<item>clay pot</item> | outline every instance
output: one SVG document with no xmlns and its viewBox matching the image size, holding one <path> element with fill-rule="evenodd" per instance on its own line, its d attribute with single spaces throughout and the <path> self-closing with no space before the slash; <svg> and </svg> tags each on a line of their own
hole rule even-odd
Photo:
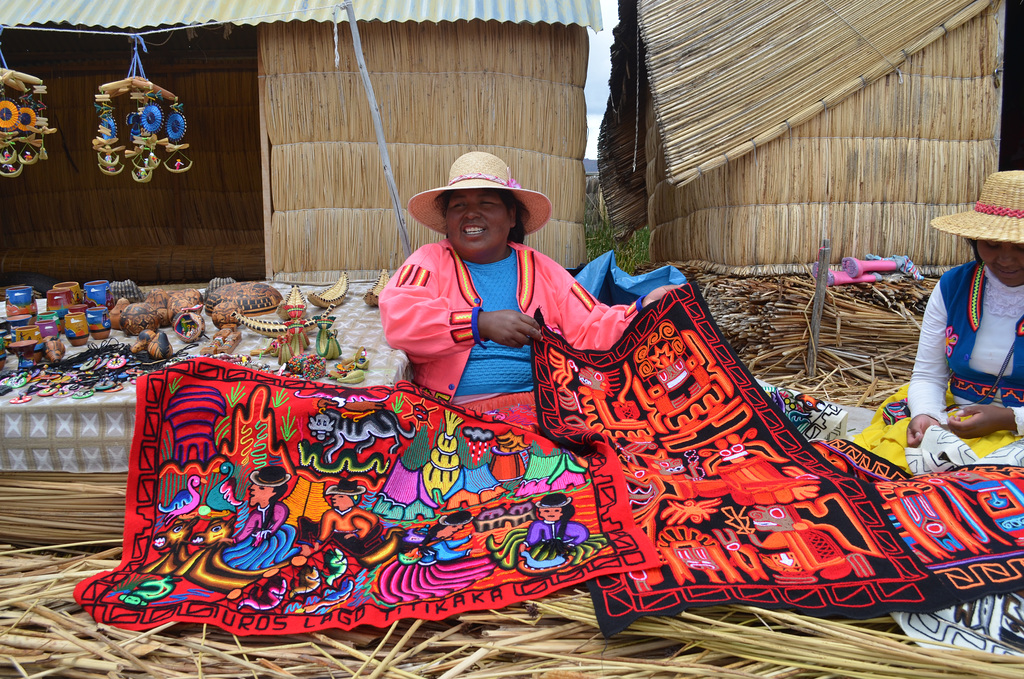
<svg viewBox="0 0 1024 679">
<path fill-rule="evenodd" d="M 125 298 L 119 299 L 114 307 L 110 309 L 110 313 L 111 327 L 118 330 L 121 330 L 120 320 L 123 310 L 130 304 L 129 300 Z"/>
<path fill-rule="evenodd" d="M 66 350 L 64 343 L 59 336 L 55 336 L 44 342 L 44 356 L 45 360 L 51 363 L 56 363 L 62 360 L 65 354 Z"/>
<path fill-rule="evenodd" d="M 84 286 L 85 303 L 92 302 L 92 304 L 99 306 L 108 306 L 108 308 L 114 304 L 114 300 L 111 291 L 109 281 L 102 279 L 88 282 Z"/>
<path fill-rule="evenodd" d="M 31 340 L 37 343 L 41 343 L 43 340 L 39 327 L 35 324 L 27 324 L 19 327 L 15 329 L 15 340 L 20 341 Z"/>
<path fill-rule="evenodd" d="M 8 315 L 7 320 L 8 325 L 12 333 L 19 327 L 27 325 L 34 319 L 34 315 L 24 314 L 12 316 Z"/>
<path fill-rule="evenodd" d="M 37 320 L 36 325 L 39 330 L 40 334 L 44 341 L 60 336 L 60 330 L 58 321 L 54 319 L 43 319 L 41 314 Z"/>
<path fill-rule="evenodd" d="M 108 309 L 104 306 L 96 306 L 85 311 L 87 321 L 90 333 L 93 339 L 104 339 L 109 336 L 111 327 L 111 321 Z"/>
<path fill-rule="evenodd" d="M 81 346 L 87 343 L 89 338 L 89 328 L 85 313 L 70 313 L 65 316 L 65 334 L 72 346 L 76 347 Z"/>
<path fill-rule="evenodd" d="M 35 354 L 35 348 L 37 343 L 33 340 L 21 340 L 10 343 L 10 350 L 18 359 L 17 367 L 20 369 L 30 368 L 34 367 L 37 361 Z"/>
<path fill-rule="evenodd" d="M 78 282 L 72 281 L 59 282 L 53 286 L 53 289 L 71 289 L 73 298 L 72 304 L 81 304 L 84 300 L 84 291 Z"/>
<path fill-rule="evenodd" d="M 34 317 L 36 314 L 36 305 L 33 295 L 33 291 L 31 287 L 22 285 L 9 287 L 6 291 L 6 314 L 9 320 L 11 316 L 27 315 Z"/>
<path fill-rule="evenodd" d="M 128 304 L 123 310 L 120 316 L 120 326 L 122 331 L 128 335 L 137 335 L 146 329 L 156 330 L 159 326 L 159 318 L 157 313 L 157 309 L 148 303 Z"/>
</svg>

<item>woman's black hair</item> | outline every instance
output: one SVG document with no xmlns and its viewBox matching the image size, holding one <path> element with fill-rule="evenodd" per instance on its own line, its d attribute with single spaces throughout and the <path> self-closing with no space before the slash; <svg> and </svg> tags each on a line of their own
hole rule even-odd
<svg viewBox="0 0 1024 679">
<path fill-rule="evenodd" d="M 519 244 L 523 244 L 525 240 L 525 223 L 529 218 L 529 212 L 521 202 L 517 199 L 512 191 L 497 189 L 493 189 L 499 196 L 506 208 L 515 208 L 515 223 L 509 233 L 508 241 Z M 454 190 L 447 190 L 435 197 L 435 203 L 443 216 L 446 214 L 449 203 Z"/>
<path fill-rule="evenodd" d="M 974 258 L 977 264 L 981 265 L 983 262 L 978 250 L 978 240 L 968 238 L 967 240 L 971 247 L 974 254 Z"/>
<path fill-rule="evenodd" d="M 466 510 L 459 510 L 448 516 L 443 516 L 428 529 L 422 536 L 422 541 L 412 541 L 402 540 L 399 546 L 399 551 L 405 553 L 417 549 L 423 550 L 429 548 L 433 543 L 437 542 L 438 533 L 445 528 L 453 526 L 461 527 L 469 523 L 473 520 L 472 514 Z"/>
</svg>

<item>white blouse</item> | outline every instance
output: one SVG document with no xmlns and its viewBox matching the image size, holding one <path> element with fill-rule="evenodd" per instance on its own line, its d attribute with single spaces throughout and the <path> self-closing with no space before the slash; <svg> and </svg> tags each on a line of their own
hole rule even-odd
<svg viewBox="0 0 1024 679">
<path fill-rule="evenodd" d="M 916 358 L 908 392 L 908 403 L 912 417 L 921 414 L 930 415 L 943 424 L 947 422 L 945 396 L 950 375 L 945 353 L 947 317 L 940 286 L 936 285 L 926 306 Z M 1014 341 L 1017 323 L 1024 314 L 1024 286 L 1009 287 L 1000 282 L 986 267 L 986 277 L 982 318 L 969 364 L 972 369 L 994 376 L 998 374 Z M 1016 419 L 1018 435 L 1024 435 L 1024 407 L 1012 408 Z M 969 405 L 970 400 L 954 397 L 957 405 Z M 1000 401 L 998 394 L 994 402 L 999 405 Z M 1012 370 L 1012 359 L 1006 370 Z"/>
</svg>

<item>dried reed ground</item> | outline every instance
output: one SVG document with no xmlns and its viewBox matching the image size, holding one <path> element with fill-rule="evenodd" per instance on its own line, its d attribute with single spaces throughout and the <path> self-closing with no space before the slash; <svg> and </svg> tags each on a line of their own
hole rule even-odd
<svg viewBox="0 0 1024 679">
<path fill-rule="evenodd" d="M 888 615 L 865 621 L 813 618 L 789 612 L 734 606 L 692 610 L 679 616 L 642 619 L 609 641 L 601 636 L 588 594 L 578 590 L 496 611 L 474 612 L 441 622 L 403 621 L 386 630 L 366 629 L 277 637 L 236 637 L 212 627 L 173 624 L 140 634 L 96 625 L 71 598 L 74 587 L 81 579 L 119 564 L 125 475 L 0 474 L 0 540 L 15 544 L 0 553 L 0 677 L 269 677 L 412 677 L 465 678 L 534 677 L 543 679 L 700 677 L 771 678 L 838 677 L 912 679 L 940 677 L 1017 678 L 1024 675 L 1024 658 L 1010 658 L 952 648 L 924 649 L 906 638 Z M 810 276 L 783 276 L 763 279 L 720 276 L 682 265 L 689 278 L 699 283 L 723 331 L 758 376 L 835 400 L 874 403 L 909 374 L 907 348 L 916 341 L 915 323 L 931 285 L 890 283 L 831 290 L 823 321 L 818 376 L 801 372 L 807 346 Z M 879 328 L 893 346 L 878 347 Z M 74 544 L 83 534 L 103 540 Z M 69 509 L 77 517 L 68 525 Z"/>
</svg>

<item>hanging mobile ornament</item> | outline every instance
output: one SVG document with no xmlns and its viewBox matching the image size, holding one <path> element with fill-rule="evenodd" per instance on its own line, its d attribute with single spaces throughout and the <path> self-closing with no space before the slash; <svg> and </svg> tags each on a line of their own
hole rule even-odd
<svg viewBox="0 0 1024 679">
<path fill-rule="evenodd" d="M 40 78 L 9 69 L 0 50 L 0 176 L 11 178 L 19 176 L 25 166 L 47 159 L 44 143 L 45 136 L 57 130 L 48 127 L 48 119 L 41 114 L 46 108 L 42 101 L 42 95 L 46 94 L 46 88 Z M 16 102 L 7 96 L 7 87 L 22 93 Z"/>
<path fill-rule="evenodd" d="M 161 146 L 169 153 L 168 162 L 184 147 L 173 143 L 170 136 L 160 139 L 159 131 L 171 122 L 166 119 L 161 104 L 168 104 L 181 118 L 181 134 L 184 134 L 184 120 L 180 113 L 181 104 L 173 93 L 147 80 L 138 50 L 140 46 L 145 53 L 147 49 L 141 36 L 132 35 L 132 61 L 126 79 L 101 85 L 96 96 L 96 107 L 100 122 L 98 136 L 92 141 L 100 169 L 104 174 L 117 175 L 124 169 L 120 153 L 132 161 L 131 177 L 137 182 L 146 183 L 152 180 L 153 170 L 164 163 L 157 154 Z M 118 146 L 117 127 L 112 99 L 127 93 L 137 107 L 125 117 L 125 131 L 134 147 Z M 167 168 L 173 172 L 183 172 L 190 168 L 191 160 L 184 166 L 179 158 L 174 158 L 175 168 Z M 173 130 L 178 130 L 179 123 L 175 118 Z"/>
<path fill-rule="evenodd" d="M 124 169 L 119 152 L 123 150 L 125 146 L 114 147 L 118 140 L 117 135 L 117 126 L 112 105 L 106 100 L 95 105 L 100 118 L 99 129 L 99 135 L 94 141 L 94 150 L 96 150 L 100 170 L 105 174 L 113 176 L 121 173 Z"/>
<path fill-rule="evenodd" d="M 171 105 L 171 112 L 167 117 L 165 124 L 165 129 L 169 142 L 166 147 L 170 154 L 164 164 L 165 169 L 173 173 L 182 173 L 191 169 L 193 161 L 181 152 L 189 147 L 189 143 L 180 143 L 185 134 L 187 125 L 183 112 L 183 104 L 179 102 Z"/>
</svg>

